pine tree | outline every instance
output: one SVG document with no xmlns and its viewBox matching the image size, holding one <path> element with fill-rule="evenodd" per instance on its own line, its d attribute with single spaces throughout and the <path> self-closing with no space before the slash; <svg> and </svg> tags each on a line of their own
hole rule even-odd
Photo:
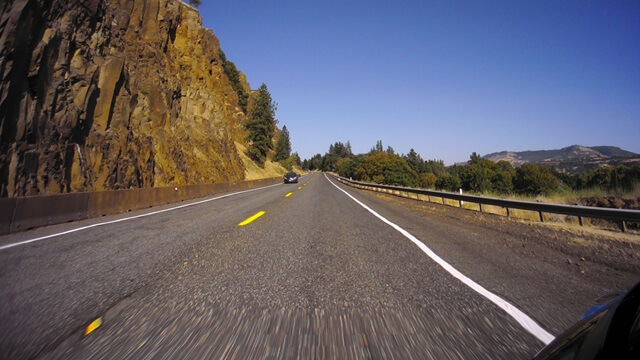
<svg viewBox="0 0 640 360">
<path fill-rule="evenodd" d="M 219 53 L 219 57 L 222 63 L 223 68 L 224 72 L 228 79 L 232 87 L 236 93 L 238 97 L 238 105 L 246 115 L 247 109 L 248 99 L 248 95 L 243 86 L 241 82 L 240 76 L 240 72 L 236 68 L 235 64 L 227 59 L 225 54 L 220 48 Z"/>
<path fill-rule="evenodd" d="M 275 112 L 277 108 L 277 104 L 272 99 L 265 83 L 263 83 L 259 88 L 251 109 L 251 113 L 244 126 L 248 133 L 246 140 L 250 143 L 247 152 L 250 157 L 260 165 L 264 165 L 268 151 L 273 148 L 273 144 L 272 140 L 275 130 L 275 126 L 277 122 L 275 118 Z"/>
<path fill-rule="evenodd" d="M 290 136 L 287 128 L 284 125 L 282 129 L 282 134 L 277 143 L 275 152 L 274 161 L 280 161 L 288 159 L 291 153 L 291 149 Z"/>
<path fill-rule="evenodd" d="M 411 148 L 408 154 L 404 157 L 407 162 L 411 168 L 419 174 L 424 172 L 424 166 L 423 164 L 424 162 L 420 155 L 412 148 Z"/>
</svg>

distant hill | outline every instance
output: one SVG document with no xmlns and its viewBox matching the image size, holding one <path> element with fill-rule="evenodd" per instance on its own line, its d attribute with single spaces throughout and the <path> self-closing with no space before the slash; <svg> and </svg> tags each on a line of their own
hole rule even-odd
<svg viewBox="0 0 640 360">
<path fill-rule="evenodd" d="M 577 145 L 573 145 L 562 149 L 552 150 L 520 151 L 522 152 L 505 151 L 488 154 L 482 157 L 496 162 L 502 160 L 509 161 L 512 165 L 517 166 L 528 163 L 534 163 L 546 165 L 567 173 L 577 173 L 592 168 L 611 166 L 622 164 L 630 165 L 635 162 L 640 162 L 640 155 L 614 146 L 600 146 L 588 147 Z"/>
</svg>

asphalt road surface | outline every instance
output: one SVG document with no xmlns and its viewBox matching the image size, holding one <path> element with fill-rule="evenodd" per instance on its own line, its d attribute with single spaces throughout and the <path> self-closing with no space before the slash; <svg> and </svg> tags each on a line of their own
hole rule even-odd
<svg viewBox="0 0 640 360">
<path fill-rule="evenodd" d="M 422 217 L 403 206 L 385 201 L 369 192 L 349 188 L 319 173 L 311 173 L 298 184 L 282 184 L 199 203 L 177 209 L 156 213 L 173 205 L 119 215 L 47 227 L 0 238 L 0 357 L 8 359 L 55 358 L 73 359 L 302 358 L 493 359 L 531 358 L 544 344 L 546 336 L 557 335 L 572 324 L 607 286 L 583 281 L 577 274 L 493 244 L 495 234 Z M 409 233 L 440 257 L 440 264 L 399 230 Z M 87 326 L 100 317 L 102 325 L 85 336 Z M 260 212 L 265 212 L 243 227 L 238 224 Z M 28 243 L 21 242 L 63 232 L 67 233 Z M 467 281 L 451 275 L 457 270 Z M 351 194 L 360 204 L 339 189 Z"/>
</svg>

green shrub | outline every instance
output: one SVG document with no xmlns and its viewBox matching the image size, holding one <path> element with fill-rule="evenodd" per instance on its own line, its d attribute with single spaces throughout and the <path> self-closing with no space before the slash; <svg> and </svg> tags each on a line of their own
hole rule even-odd
<svg viewBox="0 0 640 360">
<path fill-rule="evenodd" d="M 419 181 L 417 173 L 411 168 L 403 158 L 395 154 L 391 154 L 383 152 L 372 152 L 364 157 L 364 158 L 356 167 L 354 171 L 354 177 L 359 180 L 371 182 L 402 186 L 415 187 L 419 186 Z"/>
<path fill-rule="evenodd" d="M 431 189 L 434 188 L 437 178 L 435 174 L 428 172 L 430 173 L 423 173 L 419 175 L 420 183 L 420 187 L 425 188 Z"/>
<path fill-rule="evenodd" d="M 437 190 L 441 190 L 453 192 L 457 192 L 461 187 L 461 182 L 459 178 L 455 176 L 449 175 L 443 175 L 436 181 L 435 186 Z"/>
<path fill-rule="evenodd" d="M 534 164 L 525 164 L 516 169 L 516 174 L 513 180 L 514 189 L 518 194 L 533 195 L 547 195 L 560 189 L 561 185 L 560 181 L 556 178 L 548 167 Z"/>
</svg>

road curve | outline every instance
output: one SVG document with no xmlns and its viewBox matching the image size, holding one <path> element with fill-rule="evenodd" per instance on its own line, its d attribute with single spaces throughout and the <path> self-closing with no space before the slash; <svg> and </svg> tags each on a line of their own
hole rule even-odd
<svg viewBox="0 0 640 360">
<path fill-rule="evenodd" d="M 0 238 L 0 247 L 84 227 L 84 229 L 0 250 L 0 357 L 13 359 L 44 358 L 270 358 L 334 358 L 507 359 L 531 357 L 544 344 L 508 313 L 444 269 L 400 232 L 372 214 L 337 187 L 417 238 L 455 269 L 521 311 L 552 335 L 565 330 L 606 287 L 588 282 L 546 262 L 522 256 L 504 247 L 492 246 L 495 234 L 488 230 L 456 226 L 420 216 L 408 208 L 389 203 L 371 193 L 336 184 L 322 174 L 312 173 L 296 184 L 280 185 L 251 191 L 124 221 L 112 221 L 166 209 L 172 206 L 37 229 Z M 99 317 L 103 323 L 86 336 L 86 326 Z M 90 227 L 108 221 L 112 223 Z"/>
</svg>

